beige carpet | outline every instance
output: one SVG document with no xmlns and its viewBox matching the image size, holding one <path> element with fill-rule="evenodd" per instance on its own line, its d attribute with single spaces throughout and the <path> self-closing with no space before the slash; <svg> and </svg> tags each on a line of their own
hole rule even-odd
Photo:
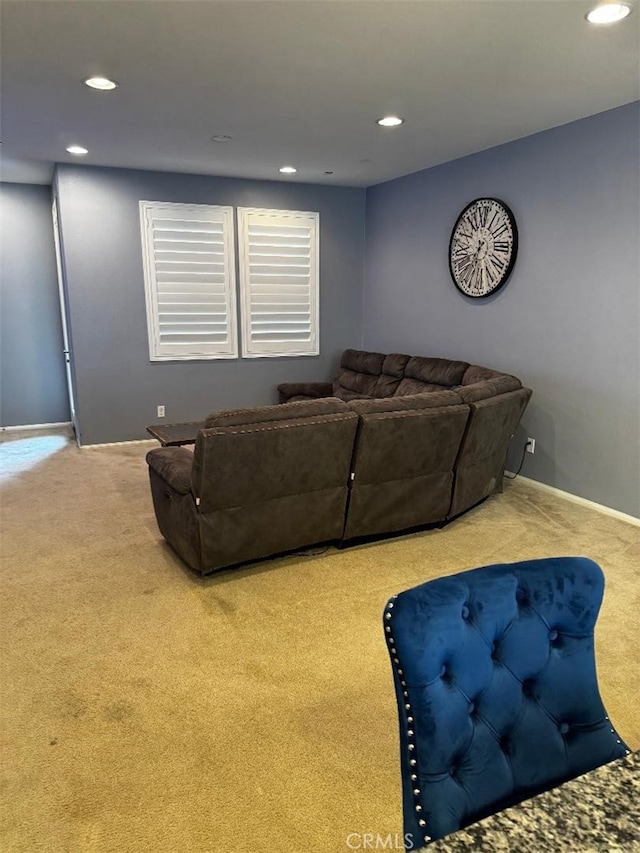
<svg viewBox="0 0 640 853">
<path fill-rule="evenodd" d="M 1 681 L 3 757 L 0 849 L 5 853 L 175 852 L 348 853 L 348 833 L 402 834 L 395 698 L 381 623 L 381 611 L 388 596 L 430 578 L 488 563 L 563 554 L 586 554 L 602 564 L 608 586 L 597 632 L 599 678 L 605 705 L 630 747 L 640 747 L 637 650 L 639 528 L 557 498 L 519 481 L 446 529 L 320 555 L 288 557 L 202 579 L 186 569 L 161 540 L 153 516 L 144 459 L 148 443 L 79 450 L 58 437 L 38 434 L 28 441 L 14 434 L 2 443 L 2 624 Z"/>
</svg>

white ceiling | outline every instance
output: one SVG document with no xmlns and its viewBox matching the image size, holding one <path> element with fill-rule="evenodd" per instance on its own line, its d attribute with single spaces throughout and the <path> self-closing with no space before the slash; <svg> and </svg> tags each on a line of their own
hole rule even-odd
<svg viewBox="0 0 640 853">
<path fill-rule="evenodd" d="M 54 161 L 253 178 L 282 180 L 278 167 L 293 163 L 299 172 L 287 181 L 368 186 L 640 99 L 640 0 L 631 0 L 632 14 L 619 24 L 596 28 L 583 18 L 593 4 L 587 0 L 217 0 L 2 0 L 2 180 L 49 183 Z M 121 84 L 114 92 L 95 92 L 82 84 L 83 78 L 98 74 L 112 77 Z M 407 119 L 398 129 L 381 129 L 374 120 L 390 112 Z M 89 148 L 89 155 L 80 160 L 64 151 L 73 142 Z M 214 133 L 233 136 L 231 143 L 212 143 Z"/>
</svg>

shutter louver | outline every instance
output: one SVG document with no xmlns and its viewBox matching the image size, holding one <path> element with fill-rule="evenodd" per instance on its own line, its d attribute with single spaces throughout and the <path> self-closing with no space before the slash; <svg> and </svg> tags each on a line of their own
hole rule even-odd
<svg viewBox="0 0 640 853">
<path fill-rule="evenodd" d="M 150 360 L 226 358 L 237 357 L 236 309 L 235 304 L 235 272 L 233 260 L 233 220 L 231 207 L 174 204 L 140 201 L 143 239 L 150 353 Z"/>
<path fill-rule="evenodd" d="M 318 354 L 318 213 L 248 209 L 240 208 L 238 212 L 240 243 L 240 277 L 242 301 L 243 357 L 313 355 Z"/>
</svg>

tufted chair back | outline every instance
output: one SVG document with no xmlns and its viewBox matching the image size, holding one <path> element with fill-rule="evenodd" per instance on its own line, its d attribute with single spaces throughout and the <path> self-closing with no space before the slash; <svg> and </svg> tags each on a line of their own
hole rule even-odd
<svg viewBox="0 0 640 853">
<path fill-rule="evenodd" d="M 594 656 L 594 628 L 603 595 L 604 580 L 600 567 L 583 557 L 560 557 L 484 567 L 440 578 L 399 594 L 387 603 L 383 620 L 398 701 L 405 838 L 409 838 L 414 849 L 621 756 L 628 751 L 606 715 L 598 690 Z"/>
</svg>

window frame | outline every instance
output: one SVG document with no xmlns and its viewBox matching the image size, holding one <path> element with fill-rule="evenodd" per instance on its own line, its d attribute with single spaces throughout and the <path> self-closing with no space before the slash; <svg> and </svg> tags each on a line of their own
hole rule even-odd
<svg viewBox="0 0 640 853">
<path fill-rule="evenodd" d="M 139 204 L 145 297 L 149 353 L 149 358 L 152 362 L 238 359 L 237 294 L 234 217 L 232 206 L 182 203 L 140 200 Z M 222 226 L 224 253 L 224 287 L 228 341 L 218 349 L 212 349 L 216 344 L 196 345 L 189 351 L 183 353 L 165 350 L 170 344 L 162 344 L 160 334 L 160 319 L 156 262 L 153 241 L 153 212 L 164 211 L 196 215 L 204 210 L 219 214 Z"/>
<path fill-rule="evenodd" d="M 316 211 L 298 211 L 267 208 L 238 207 L 237 211 L 240 320 L 242 329 L 241 340 L 242 358 L 269 358 L 317 356 L 320 352 L 319 280 L 319 242 L 320 214 Z M 288 347 L 285 341 L 273 341 L 271 348 L 266 341 L 259 347 L 252 339 L 251 331 L 252 311 L 249 258 L 250 249 L 249 232 L 250 223 L 253 217 L 262 217 L 269 220 L 280 220 L 279 225 L 286 227 L 303 220 L 310 223 L 309 300 L 310 326 L 310 339 L 307 346 L 295 346 L 301 342 L 294 341 Z"/>
</svg>

